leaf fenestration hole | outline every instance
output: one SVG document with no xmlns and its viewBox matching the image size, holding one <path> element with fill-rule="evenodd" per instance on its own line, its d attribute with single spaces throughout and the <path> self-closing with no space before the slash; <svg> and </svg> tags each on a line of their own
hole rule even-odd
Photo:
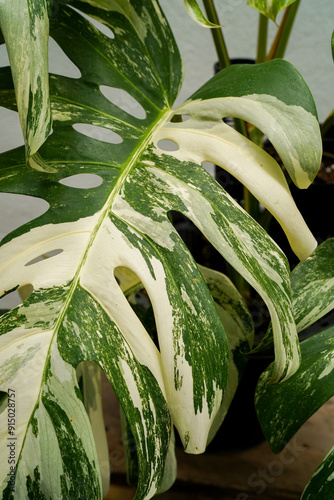
<svg viewBox="0 0 334 500">
<path fill-rule="evenodd" d="M 49 203 L 41 198 L 18 194 L 6 193 L 0 193 L 0 225 L 1 231 L 0 236 L 0 240 L 7 234 L 26 223 L 31 221 L 45 213 L 49 208 Z"/>
<path fill-rule="evenodd" d="M 108 38 L 113 39 L 115 38 L 115 34 L 113 32 L 109 27 L 95 19 L 91 17 L 87 14 L 71 6 L 72 9 L 74 10 L 87 20 L 92 24 L 102 33 L 108 37 Z"/>
<path fill-rule="evenodd" d="M 227 274 L 226 263 L 224 259 L 200 230 L 190 219 L 180 212 L 176 211 L 170 211 L 168 214 L 171 221 L 174 227 L 192 255 L 196 263 Z"/>
<path fill-rule="evenodd" d="M 121 267 L 117 267 L 114 272 L 115 278 L 126 298 L 139 319 L 154 342 L 159 350 L 157 330 L 153 308 L 147 291 L 137 275 L 129 268 L 123 266 Z"/>
<path fill-rule="evenodd" d="M 70 59 L 59 45 L 54 39 L 50 37 L 49 42 L 49 50 L 50 54 L 49 61 L 49 72 L 59 75 L 66 76 L 70 78 L 77 79 L 81 77 L 81 72 L 77 66 Z"/>
<path fill-rule="evenodd" d="M 87 189 L 94 188 L 99 186 L 104 182 L 101 176 L 94 174 L 77 174 L 62 179 L 58 182 L 68 187 L 71 187 L 81 189 Z"/>
<path fill-rule="evenodd" d="M 25 266 L 29 266 L 44 260 L 48 259 L 57 255 L 63 252 L 63 250 L 61 249 L 58 249 L 51 251 L 41 255 L 31 260 L 27 263 L 26 262 Z"/>
<path fill-rule="evenodd" d="M 0 107 L 0 124 L 1 134 L 0 153 L 19 147 L 24 145 L 24 140 L 20 123 L 19 116 L 18 112 L 7 109 L 3 107 Z"/>
<path fill-rule="evenodd" d="M 0 295 L 5 294 L 0 299 L 0 311 L 4 312 L 12 309 L 18 306 L 31 295 L 34 290 L 32 284 L 26 284 L 20 286 L 12 291 L 0 290 Z"/>
<path fill-rule="evenodd" d="M 126 91 L 122 89 L 103 85 L 101 85 L 100 88 L 101 93 L 112 103 L 120 108 L 124 111 L 138 119 L 146 119 L 146 112 L 142 105 L 133 97 Z"/>
<path fill-rule="evenodd" d="M 211 162 L 207 161 L 203 161 L 205 162 L 202 162 L 202 165 L 207 172 L 212 176 L 215 177 L 215 165 Z"/>
<path fill-rule="evenodd" d="M 94 125 L 82 123 L 73 124 L 73 128 L 78 132 L 84 135 L 89 137 L 103 142 L 115 144 L 119 144 L 123 142 L 123 140 L 121 136 L 115 132 L 106 128 Z"/>
<path fill-rule="evenodd" d="M 0 45 L 0 67 L 10 66 L 8 55 L 7 48 L 5 43 L 4 43 Z"/>
<path fill-rule="evenodd" d="M 179 147 L 177 143 L 171 140 L 167 139 L 162 139 L 158 141 L 157 145 L 161 150 L 166 151 L 175 151 L 179 150 Z"/>
</svg>

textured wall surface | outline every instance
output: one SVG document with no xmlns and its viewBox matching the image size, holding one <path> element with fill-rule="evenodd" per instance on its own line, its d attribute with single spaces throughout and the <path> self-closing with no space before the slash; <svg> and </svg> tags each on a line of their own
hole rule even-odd
<svg viewBox="0 0 334 500">
<path fill-rule="evenodd" d="M 296 18 L 294 27 L 287 50 L 286 58 L 296 66 L 308 84 L 314 96 L 317 106 L 320 120 L 323 120 L 334 106 L 334 66 L 331 53 L 331 35 L 334 28 L 334 0 L 302 0 Z M 161 4 L 168 18 L 180 47 L 185 65 L 185 78 L 184 87 L 178 101 L 185 99 L 213 74 L 213 67 L 216 57 L 210 31 L 196 24 L 185 16 L 182 0 L 161 0 Z M 216 0 L 216 4 L 223 30 L 230 58 L 241 57 L 254 58 L 256 54 L 256 43 L 258 24 L 258 15 L 256 11 L 246 5 L 246 0 Z M 274 35 L 276 30 L 275 24 L 270 20 L 270 41 Z"/>
</svg>

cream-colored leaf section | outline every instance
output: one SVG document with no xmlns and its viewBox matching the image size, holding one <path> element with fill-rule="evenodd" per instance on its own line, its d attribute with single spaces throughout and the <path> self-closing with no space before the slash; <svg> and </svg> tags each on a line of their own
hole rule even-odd
<svg viewBox="0 0 334 500">
<path fill-rule="evenodd" d="M 48 1 L 14 0 L 16 1 L 0 1 L 0 24 L 7 46 L 13 77 L 19 114 L 26 146 L 27 157 L 30 157 L 36 153 L 47 137 L 51 129 L 51 114 L 49 100 L 48 49 L 49 28 Z"/>
<path fill-rule="evenodd" d="M 252 194 L 269 210 L 278 221 L 284 230 L 292 248 L 300 260 L 306 259 L 316 248 L 317 242 L 308 228 L 292 197 L 286 180 L 281 169 L 275 160 L 260 148 L 220 120 L 221 114 L 217 110 L 217 115 L 212 117 L 212 121 L 204 120 L 196 110 L 196 116 L 182 123 L 168 123 L 156 132 L 153 139 L 156 145 L 163 139 L 168 139 L 177 143 L 180 148 L 176 151 L 163 151 L 157 147 L 158 154 L 168 154 L 177 158 L 182 161 L 190 161 L 200 164 L 206 160 L 220 166 L 228 171 L 247 187 Z M 178 111 L 184 113 L 191 113 L 192 108 L 190 104 L 190 111 L 187 106 Z"/>
<path fill-rule="evenodd" d="M 319 125 L 316 117 L 301 106 L 289 105 L 271 95 L 263 94 L 251 94 L 240 97 L 230 97 L 202 100 L 188 101 L 175 111 L 183 116 L 189 114 L 200 122 L 204 121 L 220 123 L 223 117 L 231 116 L 245 120 L 253 124 L 262 131 L 275 147 L 281 158 L 293 181 L 301 189 L 307 188 L 313 180 L 320 166 L 322 147 L 322 143 Z"/>
<path fill-rule="evenodd" d="M 110 474 L 109 453 L 108 444 L 102 406 L 102 388 L 101 384 L 102 376 L 102 369 L 94 362 L 87 361 L 78 365 L 77 372 L 77 378 L 82 377 L 83 381 L 83 395 L 85 407 L 91 424 L 99 462 L 103 489 L 103 496 L 107 496 L 110 485 Z"/>
<path fill-rule="evenodd" d="M 0 391 L 16 395 L 10 399 L 15 400 L 14 435 L 8 435 L 9 417 L 8 409 L 0 414 L 0 483 L 1 493 L 8 483 L 7 475 L 9 471 L 8 454 L 10 449 L 7 445 L 13 440 L 16 460 L 18 459 L 26 433 L 27 427 L 35 405 L 38 400 L 44 374 L 45 363 L 53 334 L 52 330 L 41 331 L 37 328 L 28 330 L 23 326 L 9 332 L 11 342 L 8 342 L 8 334 L 0 337 L 1 364 L 0 369 Z M 21 376 L 24 369 L 24 377 Z"/>
<path fill-rule="evenodd" d="M 23 494 L 26 490 L 26 479 L 37 467 L 41 478 L 41 491 L 47 495 L 51 491 L 54 498 L 62 498 L 62 484 L 61 477 L 65 475 L 64 467 L 59 445 L 59 440 L 52 417 L 48 412 L 40 397 L 42 395 L 55 404 L 59 406 L 71 423 L 72 428 L 78 440 L 85 444 L 85 453 L 82 468 L 87 467 L 87 459 L 97 467 L 96 477 L 100 483 L 95 446 L 87 414 L 81 400 L 73 392 L 73 388 L 77 386 L 76 373 L 72 366 L 64 362 L 60 355 L 55 342 L 54 341 L 46 356 L 40 363 L 41 370 L 44 371 L 46 360 L 49 364 L 49 376 L 35 387 L 41 391 L 37 398 L 30 400 L 36 408 L 34 415 L 35 429 L 30 423 L 30 416 L 27 411 L 26 416 L 27 420 L 25 423 L 28 428 L 26 434 L 15 481 L 17 490 Z M 81 459 L 82 455 L 78 454 L 77 460 Z M 45 486 L 47 491 L 42 491 Z"/>
<path fill-rule="evenodd" d="M 0 277 L 1 285 L 4 289 L 9 290 L 19 285 L 31 284 L 35 289 L 42 288 L 48 288 L 65 284 L 73 278 L 82 260 L 94 226 L 97 220 L 98 214 L 93 216 L 81 219 L 75 222 L 55 224 L 48 224 L 44 226 L 35 228 L 24 234 L 15 238 L 0 248 Z M 42 255 L 60 248 L 62 252 L 48 259 L 44 259 L 31 265 L 26 264 Z"/>
<path fill-rule="evenodd" d="M 194 388 L 192 369 L 183 355 L 175 355 L 175 341 L 181 354 L 186 352 L 182 337 L 182 325 L 178 323 L 166 289 L 167 276 L 161 262 L 154 256 L 145 256 L 141 249 L 131 243 L 130 239 L 110 220 L 105 220 L 96 237 L 80 277 L 80 284 L 99 301 L 122 332 L 139 362 L 145 365 L 151 370 L 167 400 L 173 421 L 190 453 L 198 453 L 204 451 L 211 423 L 221 403 L 222 393 L 217 390 L 216 405 L 210 417 L 205 396 L 203 400 L 203 411 L 195 413 L 193 395 Z M 115 279 L 111 278 L 116 267 L 126 267 L 134 270 L 150 296 L 154 311 L 159 340 L 159 352 L 140 321 L 130 308 Z M 115 204 L 114 209 L 118 214 L 122 214 L 122 200 L 120 196 Z M 175 388 L 175 369 L 179 372 L 182 383 L 181 387 Z M 126 202 L 126 213 L 130 218 L 130 208 Z M 138 234 L 129 226 L 129 230 L 138 238 Z M 108 259 L 105 258 L 108 250 Z"/>
<path fill-rule="evenodd" d="M 197 189 L 154 167 L 148 167 L 149 172 L 156 177 L 156 182 L 160 180 L 164 182 L 165 190 L 187 200 L 187 207 L 190 218 L 212 244 L 220 251 L 223 256 L 246 280 L 259 293 L 269 309 L 272 321 L 275 343 L 275 365 L 272 382 L 290 377 L 298 369 L 300 362 L 300 357 L 296 327 L 291 312 L 291 302 L 283 287 L 283 278 L 275 268 L 267 262 L 273 259 L 282 264 L 281 270 L 285 268 L 281 252 L 277 246 L 277 251 L 271 250 L 272 255 L 266 256 L 259 253 L 252 242 L 247 231 L 234 224 L 230 224 L 230 230 L 234 233 L 243 249 L 232 247 L 229 243 L 229 236 L 224 234 L 214 220 L 214 210 L 210 203 Z M 279 304 L 268 295 L 262 286 L 262 279 L 252 274 L 248 267 L 244 264 L 246 254 L 255 258 L 277 289 Z M 248 224 L 256 224 L 250 217 Z M 148 235 L 154 239 L 154 232 Z M 196 161 L 192 156 L 187 160 Z M 165 150 L 159 152 L 165 154 Z M 179 151 L 172 153 L 177 155 Z M 238 204 L 231 199 L 232 203 Z"/>
</svg>

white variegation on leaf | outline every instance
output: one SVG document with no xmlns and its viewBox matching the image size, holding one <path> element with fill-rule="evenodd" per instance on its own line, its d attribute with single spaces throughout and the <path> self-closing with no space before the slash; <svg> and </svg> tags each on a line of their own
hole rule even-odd
<svg viewBox="0 0 334 500">
<path fill-rule="evenodd" d="M 20 307 L 5 315 L 0 323 L 2 348 L 0 362 L 3 367 L 0 391 L 6 391 L 12 382 L 23 400 L 17 429 L 21 440 L 16 472 L 22 488 L 20 495 L 38 494 L 48 497 L 60 490 L 63 497 L 102 498 L 102 485 L 93 435 L 75 373 L 81 362 L 95 363 L 104 371 L 120 402 L 136 444 L 138 464 L 137 500 L 151 498 L 172 477 L 175 464 L 169 450 L 174 423 L 187 452 L 202 453 L 212 429 L 221 419 L 229 367 L 229 350 L 224 327 L 207 285 L 192 256 L 170 222 L 170 213 L 180 212 L 192 220 L 214 246 L 262 296 L 268 306 L 273 322 L 276 361 L 272 381 L 277 383 L 290 377 L 299 367 L 299 347 L 293 315 L 288 263 L 284 255 L 266 233 L 216 182 L 200 164 L 215 149 L 215 158 L 245 149 L 243 165 L 251 178 L 263 167 L 263 175 L 275 177 L 268 186 L 285 190 L 275 168 L 248 143 L 234 137 L 228 149 L 224 145 L 225 128 L 218 123 L 227 111 L 237 112 L 237 100 L 255 122 L 259 111 L 264 131 L 275 122 L 277 142 L 288 149 L 288 157 L 298 157 L 298 166 L 292 161 L 291 176 L 300 169 L 312 177 L 310 169 L 309 136 L 318 136 L 313 99 L 299 74 L 284 60 L 246 70 L 247 76 L 240 67 L 217 76 L 184 106 L 182 113 L 194 106 L 192 137 L 186 149 L 184 129 L 171 121 L 175 115 L 172 107 L 181 85 L 183 67 L 175 41 L 157 1 L 121 1 L 74 0 L 58 6 L 57 15 L 50 20 L 51 35 L 80 71 L 80 79 L 51 74 L 50 87 L 54 130 L 36 154 L 54 169 L 54 173 L 21 168 L 26 159 L 22 148 L 0 156 L 1 191 L 40 197 L 50 204 L 47 212 L 8 235 L 0 244 L 0 282 L 4 292 L 31 284 L 34 291 Z M 132 284 L 134 275 L 142 281 L 153 305 L 158 339 L 154 342 L 122 293 Z M 129 93 L 146 112 L 140 119 L 106 98 L 101 89 L 105 85 Z M 0 68 L 1 105 L 16 110 L 13 85 L 8 68 Z M 89 137 L 78 129 L 77 124 L 95 125 L 115 132 L 123 140 L 116 144 Z M 62 179 L 84 173 L 97 174 L 103 182 L 87 190 L 64 185 Z M 181 151 L 171 154 L 159 148 L 158 140 L 177 127 Z M 294 120 L 306 118 L 306 135 L 297 135 L 296 151 L 288 141 Z M 31 111 L 19 86 L 17 97 L 23 119 L 28 124 Z M 105 24 L 115 37 L 106 36 L 81 15 L 80 11 Z M 46 91 L 37 97 L 32 110 L 35 118 L 45 108 Z M 47 31 L 44 4 L 33 3 L 40 15 L 42 39 Z M 212 105 L 205 114 L 201 101 L 216 103 L 220 114 L 212 120 Z M 35 66 L 34 79 L 44 81 L 45 54 L 41 66 Z M 200 149 L 190 153 L 202 121 Z M 24 56 L 33 64 L 33 43 Z M 277 78 L 287 82 L 280 96 Z M 66 393 L 61 400 L 59 380 L 64 382 Z M 166 457 L 171 458 L 171 471 L 165 473 Z M 0 468 L 6 489 L 6 463 Z M 47 259 L 37 259 L 56 250 L 63 250 Z M 263 179 L 257 175 L 249 183 L 254 186 Z M 285 115 L 281 122 L 275 108 Z M 53 447 L 47 448 L 49 434 Z M 223 111 L 222 103 L 232 104 Z M 22 363 L 21 349 L 27 355 Z M 30 378 L 31 366 L 37 370 Z M 252 82 L 254 90 L 246 91 Z M 33 452 L 31 463 L 26 458 Z"/>
<path fill-rule="evenodd" d="M 207 20 L 198 4 L 196 0 L 184 0 L 184 5 L 187 12 L 191 19 L 192 19 L 199 24 L 204 27 L 210 28 L 214 28 L 221 27 Z"/>
<path fill-rule="evenodd" d="M 49 25 L 48 11 L 49 5 L 49 0 L 40 0 L 36 2 L 29 0 L 18 0 L 14 2 L 0 1 L 0 25 L 7 47 L 16 93 L 17 103 L 26 149 L 27 162 L 34 168 L 44 170 L 51 170 L 37 153 L 39 149 L 50 133 L 52 120 L 51 115 L 49 94 L 48 55 Z"/>
<path fill-rule="evenodd" d="M 332 325 L 328 330 L 315 332 L 301 343 L 302 362 L 298 371 L 286 382 L 278 386 L 269 386 L 268 382 L 271 376 L 272 366 L 267 369 L 261 377 L 256 390 L 255 403 L 261 426 L 270 445 L 274 452 L 279 452 L 309 418 L 327 401 L 334 396 L 334 381 L 333 377 L 334 363 L 334 346 L 333 339 L 334 329 Z M 334 308 L 334 238 L 330 238 L 321 244 L 310 258 L 296 267 L 291 276 L 293 295 L 293 305 L 298 330 L 301 331 L 314 323 Z M 312 477 L 301 498 L 310 500 L 314 498 L 332 498 L 334 491 L 332 478 L 334 473 L 333 456 L 334 450 L 332 449 Z"/>
<path fill-rule="evenodd" d="M 302 108 L 298 110 L 290 107 L 270 96 L 263 95 L 259 96 L 246 96 L 242 98 L 227 98 L 196 101 L 190 101 L 176 110 L 177 115 L 190 115 L 191 119 L 181 123 L 169 122 L 159 129 L 154 137 L 156 143 L 164 139 L 171 140 L 178 144 L 178 150 L 168 153 L 181 160 L 201 163 L 208 161 L 218 165 L 228 171 L 246 186 L 252 193 L 274 216 L 282 226 L 293 250 L 302 261 L 313 252 L 317 244 L 314 237 L 308 228 L 293 199 L 281 168 L 274 159 L 261 148 L 248 140 L 222 121 L 223 117 L 232 115 L 250 121 L 263 130 L 272 139 L 283 158 L 288 169 L 302 188 L 312 182 L 306 172 L 301 168 L 299 155 L 292 137 L 296 128 L 295 120 L 289 121 L 294 114 L 303 124 L 303 131 L 307 130 L 311 131 L 317 128 L 315 117 Z M 309 153 L 314 157 L 314 150 L 310 146 Z M 316 157 L 313 165 L 318 165 L 319 161 Z M 276 133 L 280 127 L 281 133 Z"/>
<path fill-rule="evenodd" d="M 282 450 L 304 423 L 325 403 L 334 396 L 333 369 L 334 349 L 333 340 L 334 328 L 332 326 L 322 332 L 317 333 L 301 343 L 302 361 L 299 371 L 287 381 L 279 386 L 268 386 L 271 367 L 262 375 L 256 389 L 255 404 L 262 429 L 273 451 L 277 453 Z M 305 500 L 332 498 L 334 493 L 334 485 L 332 479 L 334 475 L 334 449 L 333 447 L 313 475 L 305 489 L 301 498 Z"/>
<path fill-rule="evenodd" d="M 247 0 L 247 5 L 248 5 L 256 9 L 264 15 L 274 21 L 276 21 L 277 14 L 282 10 L 290 5 L 297 0 Z"/>
<path fill-rule="evenodd" d="M 305 261 L 298 264 L 291 274 L 292 300 L 294 316 L 298 333 L 311 326 L 334 308 L 334 238 L 329 238 L 316 248 L 315 252 Z M 264 350 L 271 348 L 273 344 L 272 328 L 270 324 L 268 331 L 260 344 L 254 350 L 254 352 Z"/>
</svg>

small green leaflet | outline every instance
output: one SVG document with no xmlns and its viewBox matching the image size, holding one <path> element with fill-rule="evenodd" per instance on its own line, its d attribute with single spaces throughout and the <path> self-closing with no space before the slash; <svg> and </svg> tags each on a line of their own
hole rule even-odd
<svg viewBox="0 0 334 500">
<path fill-rule="evenodd" d="M 260 12 L 267 17 L 271 19 L 275 22 L 278 13 L 283 9 L 287 7 L 297 0 L 247 0 L 247 5 L 248 5 L 256 9 Z"/>
<path fill-rule="evenodd" d="M 192 19 L 203 27 L 214 28 L 221 27 L 211 22 L 206 19 L 206 18 L 203 14 L 201 9 L 198 4 L 196 0 L 182 0 L 184 1 L 184 5 L 187 12 L 191 19 Z"/>
<path fill-rule="evenodd" d="M 49 95 L 48 56 L 49 24 L 48 14 L 49 0 L 17 0 L 14 2 L 0 1 L 0 25 L 7 47 L 15 86 L 17 102 L 26 149 L 26 158 L 32 168 L 50 170 L 37 152 L 50 133 L 52 124 Z"/>
</svg>

